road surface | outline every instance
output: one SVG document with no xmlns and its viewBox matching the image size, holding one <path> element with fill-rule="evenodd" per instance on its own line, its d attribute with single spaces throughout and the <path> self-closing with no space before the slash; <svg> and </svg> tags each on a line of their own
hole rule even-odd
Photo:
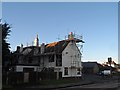
<svg viewBox="0 0 120 90">
<path fill-rule="evenodd" d="M 77 90 L 75 89 L 80 90 L 82 87 L 82 89 L 86 88 L 89 89 L 94 88 L 96 90 L 100 89 L 101 90 L 110 90 L 108 89 L 114 90 L 114 88 L 117 88 L 115 90 L 120 90 L 120 82 L 117 81 L 119 80 L 114 80 L 116 81 L 111 81 L 102 83 L 98 83 L 86 85 L 78 86 L 70 87 L 58 89 L 54 89 L 57 90 Z"/>
</svg>

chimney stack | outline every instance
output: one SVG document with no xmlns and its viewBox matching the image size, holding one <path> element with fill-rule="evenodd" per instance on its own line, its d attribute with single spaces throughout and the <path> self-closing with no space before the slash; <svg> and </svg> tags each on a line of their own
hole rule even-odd
<svg viewBox="0 0 120 90">
<path fill-rule="evenodd" d="M 71 31 L 68 36 L 68 39 L 73 39 L 74 37 L 73 33 Z"/>
<path fill-rule="evenodd" d="M 39 44 L 38 33 L 37 36 L 34 41 L 34 46 L 39 46 Z"/>
<path fill-rule="evenodd" d="M 41 54 L 43 54 L 45 50 L 45 43 L 42 43 L 41 46 Z"/>
<path fill-rule="evenodd" d="M 17 51 L 19 54 L 20 50 L 20 46 L 17 46 Z"/>
<path fill-rule="evenodd" d="M 23 44 L 21 44 L 20 51 L 21 53 L 23 50 Z"/>
</svg>

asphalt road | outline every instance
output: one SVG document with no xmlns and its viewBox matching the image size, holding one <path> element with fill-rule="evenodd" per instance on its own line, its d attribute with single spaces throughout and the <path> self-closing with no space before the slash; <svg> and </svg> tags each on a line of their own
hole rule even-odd
<svg viewBox="0 0 120 90">
<path fill-rule="evenodd" d="M 70 87 L 58 89 L 54 89 L 57 90 L 83 90 L 81 89 L 85 90 L 89 90 L 87 89 L 91 90 L 89 89 L 94 90 L 92 89 L 97 90 L 120 90 L 120 82 L 117 81 L 119 80 L 114 80 L 116 81 L 111 81 L 102 83 L 98 83 L 86 85 L 78 86 Z"/>
</svg>

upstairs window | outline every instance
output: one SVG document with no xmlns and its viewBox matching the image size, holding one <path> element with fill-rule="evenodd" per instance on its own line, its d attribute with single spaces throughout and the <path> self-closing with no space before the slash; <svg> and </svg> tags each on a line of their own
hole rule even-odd
<svg viewBox="0 0 120 90">
<path fill-rule="evenodd" d="M 49 62 L 54 62 L 54 55 L 50 55 L 49 58 Z"/>
<path fill-rule="evenodd" d="M 62 66 L 62 55 L 56 55 L 56 66 Z"/>
<path fill-rule="evenodd" d="M 32 63 L 33 59 L 32 61 L 32 58 L 29 58 L 28 63 Z"/>
<path fill-rule="evenodd" d="M 65 53 L 68 54 L 68 52 Z"/>
</svg>

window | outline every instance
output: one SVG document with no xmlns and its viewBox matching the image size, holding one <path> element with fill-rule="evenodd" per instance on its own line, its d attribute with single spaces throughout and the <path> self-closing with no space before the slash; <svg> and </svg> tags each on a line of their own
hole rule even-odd
<svg viewBox="0 0 120 90">
<path fill-rule="evenodd" d="M 28 63 L 32 63 L 33 59 L 32 61 L 32 58 L 29 58 Z"/>
<path fill-rule="evenodd" d="M 50 55 L 49 58 L 49 62 L 54 62 L 54 55 Z"/>
<path fill-rule="evenodd" d="M 68 54 L 68 52 L 65 53 Z"/>
<path fill-rule="evenodd" d="M 76 58 L 76 55 L 75 56 Z"/>
<path fill-rule="evenodd" d="M 62 66 L 62 55 L 56 55 L 56 66 Z"/>
<path fill-rule="evenodd" d="M 23 72 L 33 72 L 34 70 L 34 68 L 23 68 Z"/>
<path fill-rule="evenodd" d="M 80 75 L 80 68 L 77 68 L 77 74 Z"/>
<path fill-rule="evenodd" d="M 68 75 L 68 67 L 65 67 L 64 70 L 64 75 Z"/>
</svg>

